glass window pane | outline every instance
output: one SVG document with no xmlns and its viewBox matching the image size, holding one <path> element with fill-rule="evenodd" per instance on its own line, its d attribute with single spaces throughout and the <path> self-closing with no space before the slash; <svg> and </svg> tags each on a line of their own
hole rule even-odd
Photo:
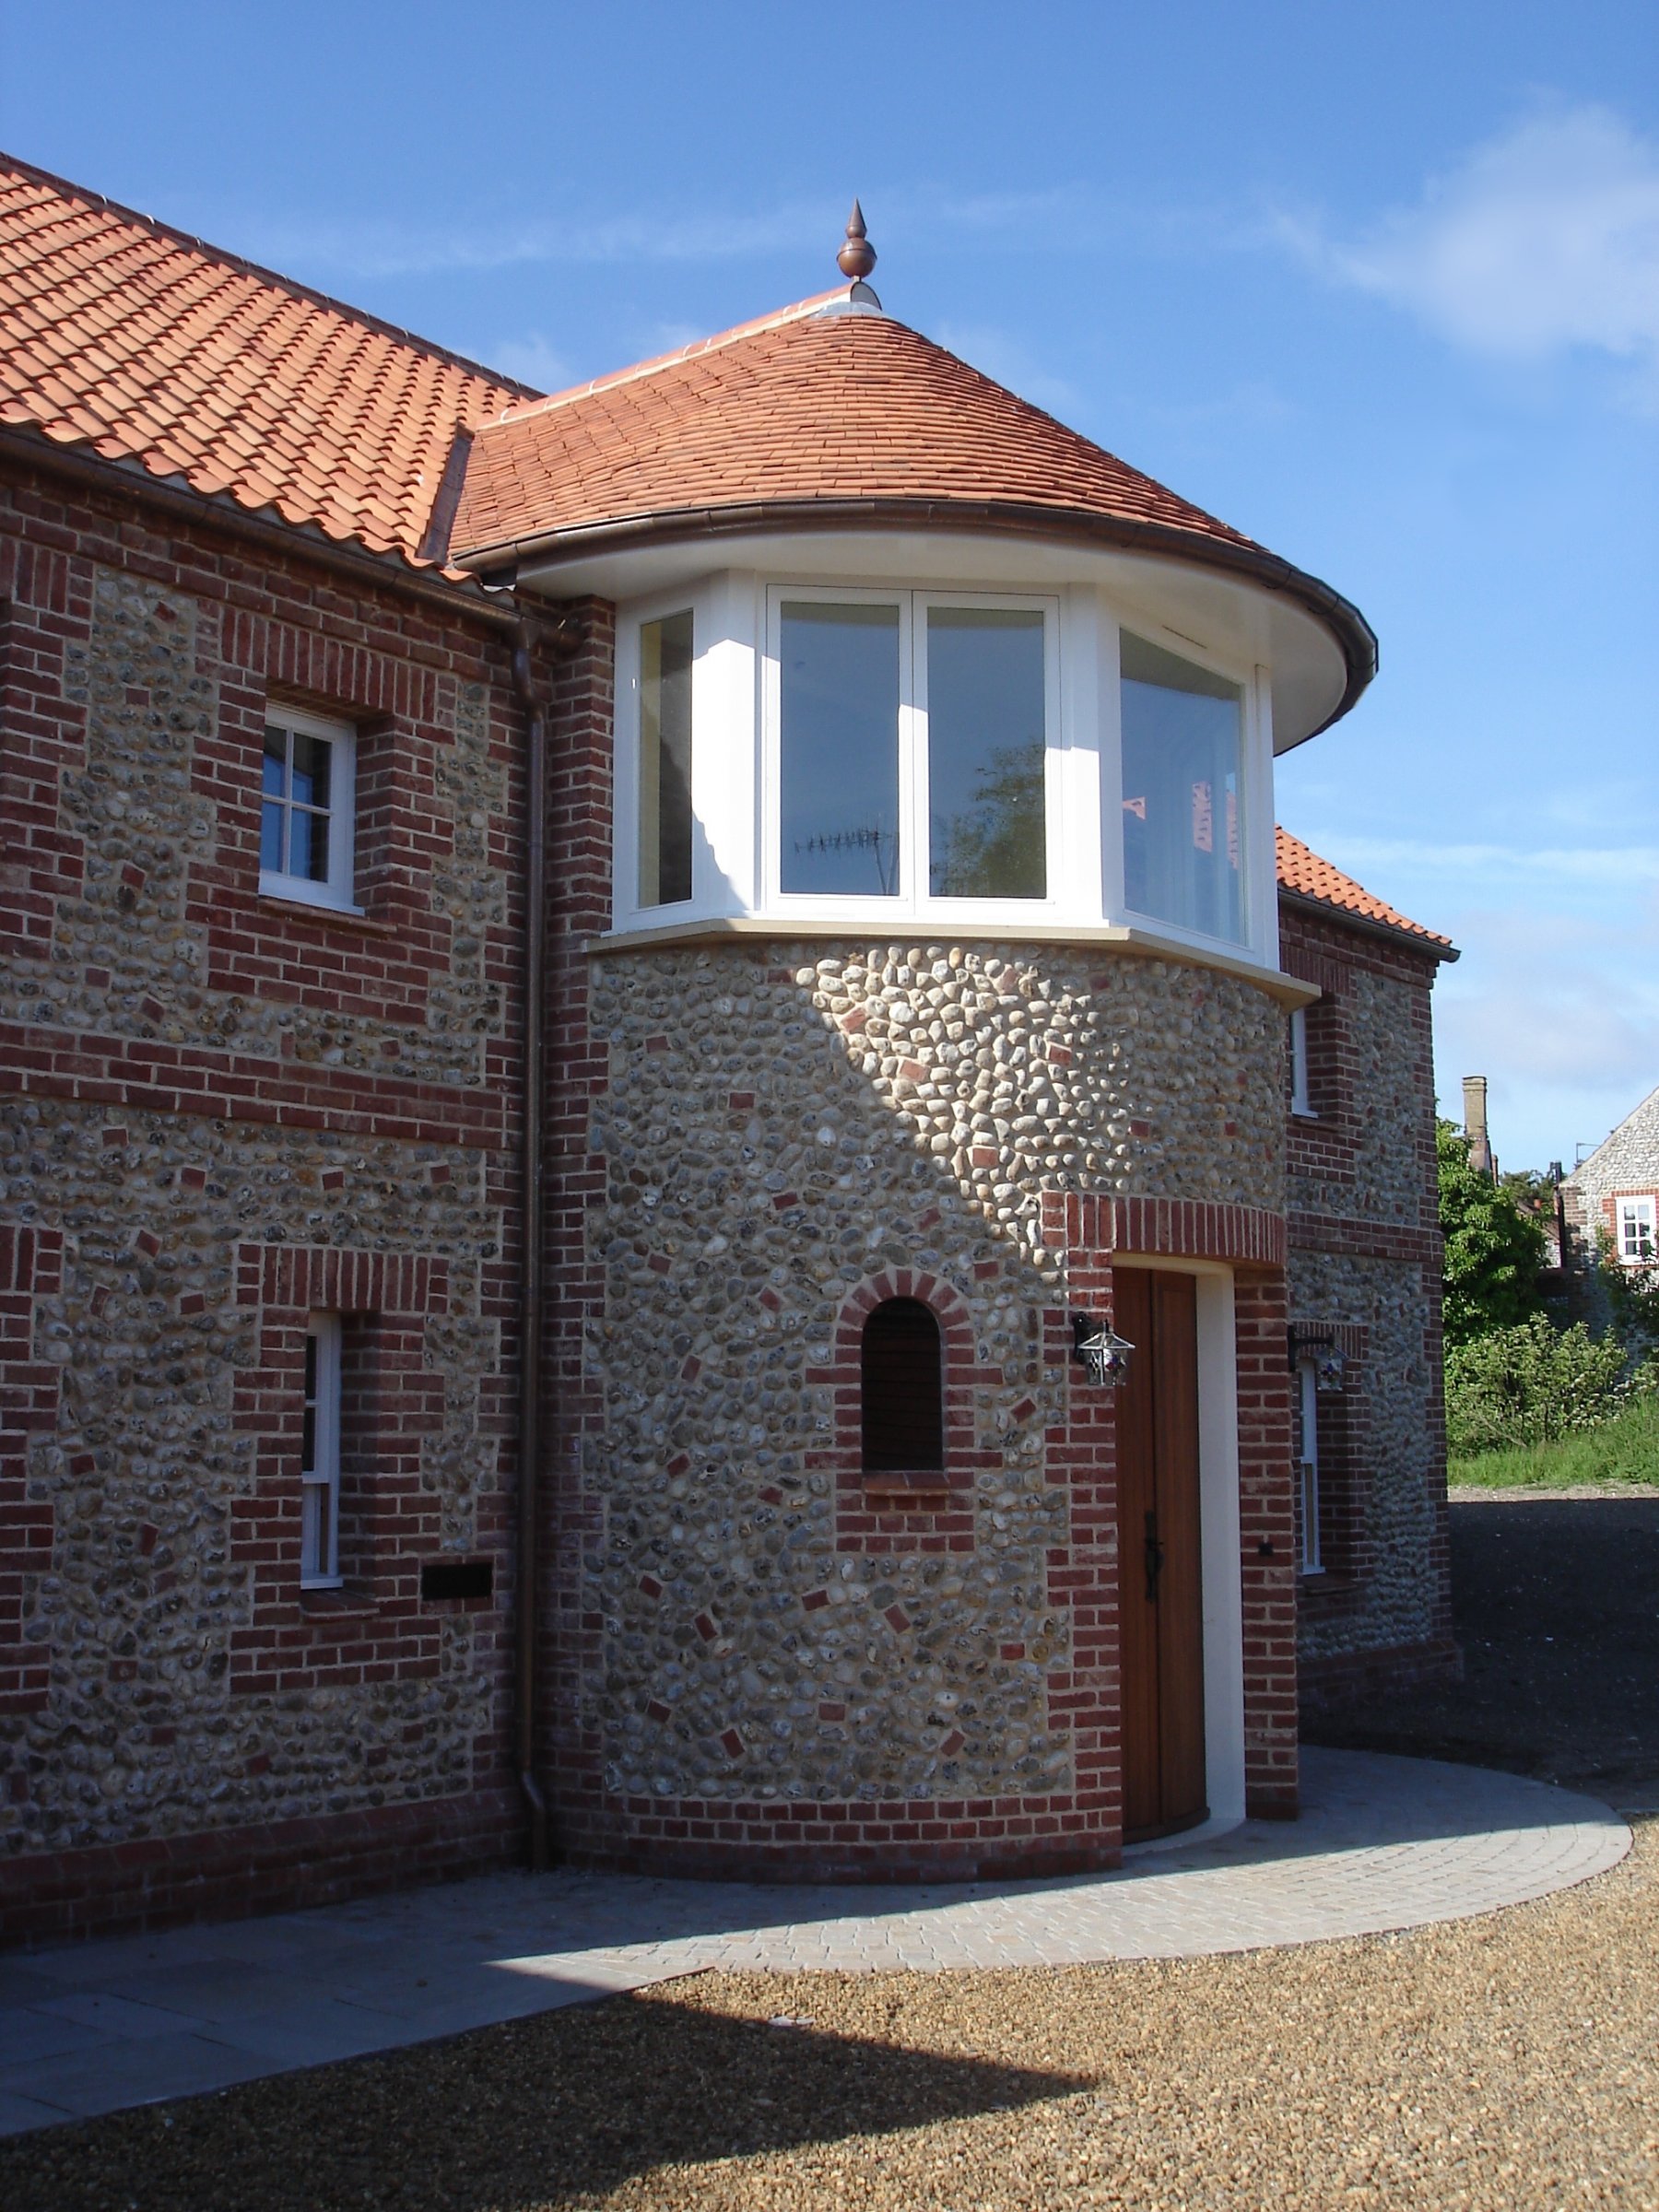
<svg viewBox="0 0 1659 2212">
<path fill-rule="evenodd" d="M 288 830 L 289 849 L 286 874 L 311 881 L 326 882 L 328 878 L 329 819 L 325 814 L 309 813 L 297 807 L 289 810 Z"/>
<path fill-rule="evenodd" d="M 1133 912 L 1240 943 L 1244 937 L 1241 817 L 1242 690 L 1236 685 L 1125 631 L 1122 636 L 1123 817 L 1126 903 Z"/>
<path fill-rule="evenodd" d="M 302 1488 L 301 1576 L 323 1576 L 332 1571 L 328 1557 L 327 1532 L 328 1487 L 323 1483 L 306 1483 Z"/>
<path fill-rule="evenodd" d="M 900 612 L 897 606 L 787 602 L 782 607 L 781 885 L 785 893 L 896 895 L 900 870 L 898 730 Z"/>
<path fill-rule="evenodd" d="M 653 906 L 689 899 L 692 890 L 691 722 L 693 616 L 689 610 L 641 625 L 639 817 L 639 903 Z"/>
<path fill-rule="evenodd" d="M 279 729 L 267 728 L 265 735 L 263 768 L 263 792 L 269 796 L 283 796 L 286 792 L 287 766 L 287 733 Z"/>
<path fill-rule="evenodd" d="M 1040 610 L 932 607 L 927 614 L 928 773 L 930 815 L 930 886 L 933 896 L 1042 899 L 1046 894 L 1044 621 Z"/>
<path fill-rule="evenodd" d="M 324 809 L 330 806 L 330 775 L 333 747 L 329 741 L 295 732 L 292 738 L 292 769 L 291 795 L 297 802 Z"/>
<path fill-rule="evenodd" d="M 285 809 L 279 802 L 265 800 L 262 808 L 261 842 L 261 871 L 275 873 L 284 873 L 282 841 Z"/>
</svg>

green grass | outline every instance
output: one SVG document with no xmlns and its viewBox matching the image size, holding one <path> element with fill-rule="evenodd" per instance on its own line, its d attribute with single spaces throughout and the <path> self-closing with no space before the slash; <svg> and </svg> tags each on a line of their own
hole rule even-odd
<svg viewBox="0 0 1659 2212">
<path fill-rule="evenodd" d="M 1609 1484 L 1638 1485 L 1659 1489 L 1659 1400 L 1647 1398 L 1633 1406 L 1602 1428 L 1571 1435 L 1558 1442 L 1494 1452 L 1450 1460 L 1447 1477 L 1452 1488 L 1566 1488 Z"/>
</svg>

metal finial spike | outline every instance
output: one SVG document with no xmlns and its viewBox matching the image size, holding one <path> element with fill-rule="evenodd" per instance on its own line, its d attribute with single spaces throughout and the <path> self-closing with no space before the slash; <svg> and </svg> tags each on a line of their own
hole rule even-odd
<svg viewBox="0 0 1659 2212">
<path fill-rule="evenodd" d="M 838 265 L 844 276 L 854 282 L 867 279 L 876 265 L 877 255 L 868 241 L 861 206 L 855 197 L 846 229 L 845 241 L 837 255 Z"/>
</svg>

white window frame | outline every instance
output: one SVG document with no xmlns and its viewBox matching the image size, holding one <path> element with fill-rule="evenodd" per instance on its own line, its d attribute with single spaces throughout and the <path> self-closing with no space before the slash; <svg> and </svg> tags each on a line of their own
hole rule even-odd
<svg viewBox="0 0 1659 2212">
<path fill-rule="evenodd" d="M 1277 965 L 1277 883 L 1273 826 L 1274 800 L 1270 677 L 1263 666 L 1244 671 L 1194 640 L 1136 613 L 1113 611 L 1111 683 L 1112 775 L 1103 780 L 1102 848 L 1115 841 L 1119 911 L 1123 920 L 1176 940 Z M 1129 906 L 1124 888 L 1122 670 L 1121 638 L 1124 630 L 1239 688 L 1241 698 L 1239 778 L 1241 935 L 1237 938 L 1213 935 L 1178 922 Z"/>
<path fill-rule="evenodd" d="M 338 1588 L 343 1581 L 339 1569 L 340 1443 L 342 1383 L 342 1327 L 338 1313 L 312 1312 L 307 1320 L 308 1367 L 311 1363 L 309 1347 L 315 1345 L 314 1395 L 305 1399 L 312 1417 L 311 1465 L 301 1449 L 301 1512 L 300 1584 L 303 1589 Z M 322 1500 L 314 1514 L 305 1510 L 314 1493 Z"/>
<path fill-rule="evenodd" d="M 1619 1195 L 1615 1201 L 1618 1215 L 1618 1255 L 1623 1264 L 1634 1265 L 1647 1265 L 1659 1258 L 1659 1242 L 1655 1224 L 1656 1208 L 1655 1198 L 1653 1194 L 1631 1194 Z"/>
<path fill-rule="evenodd" d="M 1304 1575 L 1316 1575 L 1324 1572 L 1321 1546 L 1317 1365 L 1312 1358 L 1299 1360 L 1297 1370 L 1299 1453 L 1297 1469 L 1300 1511 L 1299 1571 Z"/>
<path fill-rule="evenodd" d="M 329 839 L 329 874 L 325 880 L 318 881 L 260 866 L 259 888 L 262 895 L 355 913 L 362 911 L 355 902 L 355 777 L 357 734 L 353 725 L 274 701 L 267 703 L 264 727 L 329 742 L 334 749 L 330 768 Z M 262 734 L 260 818 L 262 852 L 264 811 Z"/>
<path fill-rule="evenodd" d="M 859 924 L 926 917 L 942 924 L 1052 920 L 1062 910 L 1065 878 L 1064 782 L 1065 737 L 1060 711 L 1059 599 L 1053 595 L 898 586 L 885 588 L 771 583 L 768 584 L 762 687 L 762 885 L 766 909 L 782 919 L 808 913 Z M 927 609 L 938 606 L 1041 612 L 1044 636 L 1046 892 L 1041 899 L 938 899 L 930 895 L 924 826 L 928 820 L 925 627 Z M 900 851 L 898 890 L 891 896 L 787 893 L 782 889 L 781 819 L 782 805 L 782 608 L 785 602 L 894 606 L 899 612 L 898 804 Z"/>
<path fill-rule="evenodd" d="M 1288 1044 L 1291 1082 L 1290 1111 L 1293 1115 L 1308 1119 L 1319 1118 L 1311 1101 L 1309 1076 L 1309 1053 L 1306 1007 L 1297 1007 L 1291 1011 L 1288 1023 Z"/>
<path fill-rule="evenodd" d="M 915 571 L 889 582 L 794 580 L 782 566 L 767 574 L 738 567 L 705 572 L 618 607 L 611 931 L 618 938 L 653 930 L 693 931 L 703 922 L 771 923 L 888 931 L 901 924 L 986 935 L 1008 925 L 1053 931 L 1130 928 L 1145 938 L 1223 955 L 1272 973 L 1278 970 L 1270 685 L 1267 671 L 1210 651 L 1090 582 L 998 591 L 982 579 L 956 587 Z M 926 795 L 924 666 L 915 667 L 917 629 L 929 605 L 1042 609 L 1044 617 L 1048 882 L 1043 899 L 933 900 L 919 834 Z M 900 613 L 900 891 L 894 897 L 781 892 L 781 606 L 785 599 L 899 606 Z M 1244 937 L 1216 937 L 1126 909 L 1124 892 L 1120 629 L 1124 627 L 1241 687 L 1244 701 L 1241 777 Z M 640 907 L 638 827 L 640 630 L 641 624 L 688 608 L 693 616 L 692 889 L 689 900 Z"/>
</svg>

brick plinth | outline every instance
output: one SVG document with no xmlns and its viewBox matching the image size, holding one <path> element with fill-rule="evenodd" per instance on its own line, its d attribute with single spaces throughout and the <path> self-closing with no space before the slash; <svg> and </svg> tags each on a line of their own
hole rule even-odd
<svg viewBox="0 0 1659 2212">
<path fill-rule="evenodd" d="M 515 1791 L 496 1788 L 432 1803 L 384 1806 L 21 1857 L 0 1868 L 0 1943 L 41 1943 L 147 1930 L 197 1919 L 224 1919 L 339 1902 L 365 1892 L 467 1875 L 513 1864 L 521 1854 L 521 1821 Z"/>
</svg>

